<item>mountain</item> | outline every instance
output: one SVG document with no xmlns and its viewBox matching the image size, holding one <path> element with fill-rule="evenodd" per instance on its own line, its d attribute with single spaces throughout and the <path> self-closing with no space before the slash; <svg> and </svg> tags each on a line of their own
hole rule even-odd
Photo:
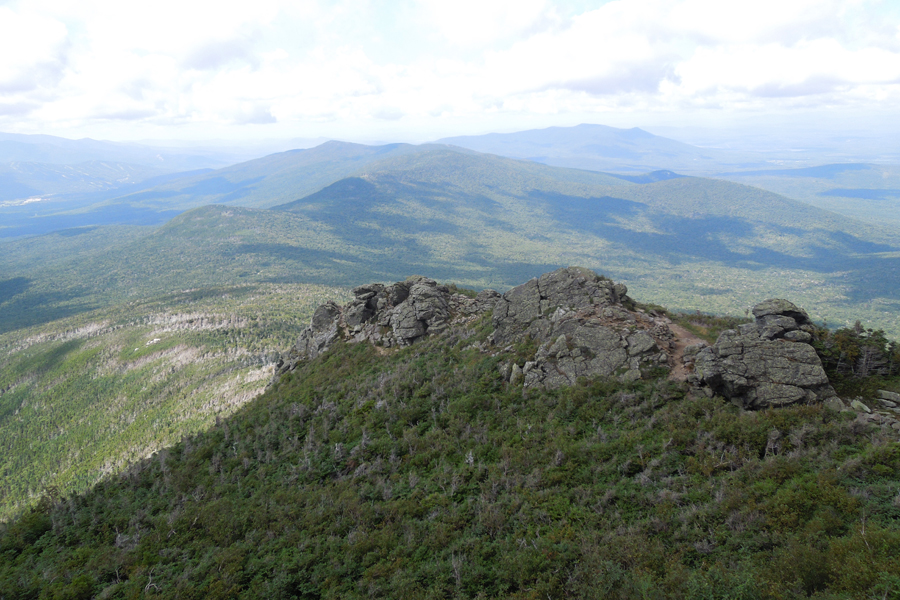
<svg viewBox="0 0 900 600">
<path fill-rule="evenodd" d="M 169 148 L 126 142 L 97 141 L 88 138 L 76 140 L 47 135 L 32 135 L 4 133 L 0 132 L 0 163 L 23 162 L 62 165 L 73 165 L 93 161 L 127 163 L 171 172 L 224 166 L 233 162 L 230 153 L 202 148 Z"/>
<path fill-rule="evenodd" d="M 438 143 L 450 144 L 479 152 L 534 161 L 550 165 L 600 171 L 641 172 L 660 170 L 672 170 L 698 174 L 709 174 L 723 170 L 766 166 L 764 155 L 756 153 L 700 148 L 649 133 L 639 128 L 623 129 L 594 124 L 582 124 L 574 127 L 555 127 L 511 133 L 493 133 L 476 136 L 462 136 L 439 139 Z"/>
<path fill-rule="evenodd" d="M 197 289 L 172 289 L 166 294 L 136 296 L 125 302 L 98 304 L 67 313 L 59 310 L 51 323 L 0 332 L 0 448 L 0 522 L 34 503 L 41 490 L 51 487 L 69 492 L 85 491 L 103 478 L 194 432 L 204 430 L 263 391 L 279 353 L 299 335 L 316 305 L 328 299 L 345 297 L 342 289 L 304 284 L 247 284 Z M 30 285 L 26 279 L 0 282 L 0 301 Z"/>
<path fill-rule="evenodd" d="M 220 167 L 234 162 L 229 152 L 205 149 L 162 148 L 130 143 L 109 142 L 86 139 L 72 140 L 53 136 L 0 133 L 0 237 L 18 237 L 43 234 L 62 229 L 89 225 L 118 224 L 157 224 L 177 214 L 171 211 L 157 211 L 120 205 L 98 209 L 92 206 L 115 197 L 158 185 L 174 173 L 181 173 L 181 177 L 195 175 L 208 167 Z"/>
<path fill-rule="evenodd" d="M 721 173 L 717 177 L 743 183 L 778 193 L 849 217 L 900 228 L 900 166 L 894 165 L 858 163 L 840 163 L 793 169 L 776 169 Z"/>
<path fill-rule="evenodd" d="M 41 163 L 28 163 L 16 162 L 0 165 L 0 204 L 13 204 L 16 200 L 23 201 L 33 197 L 50 196 L 64 193 L 68 194 L 100 191 L 132 185 L 164 174 L 161 169 L 123 163 L 89 161 L 73 165 L 60 165 Z"/>
<path fill-rule="evenodd" d="M 365 167 L 368 163 L 385 157 L 417 151 L 417 147 L 406 144 L 393 144 L 382 146 L 369 146 L 331 141 L 310 149 L 293 150 L 274 154 L 195 176 L 181 179 L 135 194 L 125 195 L 115 199 L 115 203 L 126 203 L 131 205 L 186 209 L 213 203 L 265 208 L 282 203 L 287 200 L 306 195 Z"/>
<path fill-rule="evenodd" d="M 827 315 L 845 322 L 861 318 L 894 334 L 900 330 L 896 317 L 899 243 L 892 230 L 858 222 L 759 189 L 720 180 L 684 176 L 639 184 L 601 173 L 559 168 L 438 146 L 391 149 L 380 160 L 367 153 L 353 174 L 315 192 L 269 210 L 214 205 L 183 213 L 157 230 L 126 240 L 120 245 L 40 266 L 50 257 L 63 257 L 93 233 L 80 232 L 7 246 L 9 259 L 0 263 L 4 278 L 29 280 L 29 287 L 3 302 L 0 328 L 38 322 L 80 299 L 90 306 L 186 287 L 275 282 L 356 285 L 370 278 L 388 280 L 416 271 L 479 288 L 505 289 L 515 282 L 565 264 L 583 264 L 625 281 L 649 300 L 679 309 L 738 314 L 757 298 L 792 295 L 819 320 Z M 344 157 L 336 164 L 350 170 Z"/>
<path fill-rule="evenodd" d="M 191 172 L 161 174 L 158 169 L 127 164 L 94 161 L 75 165 L 58 165 L 38 163 L 11 163 L 0 168 L 0 238 L 13 238 L 38 235 L 79 227 L 115 224 L 124 225 L 159 225 L 182 211 L 176 210 L 158 210 L 115 203 L 97 208 L 97 203 L 131 192 L 151 188 L 170 180 L 205 173 L 208 169 Z"/>
<path fill-rule="evenodd" d="M 534 598 L 702 598 L 890 597 L 898 590 L 895 563 L 900 541 L 895 473 L 900 467 L 895 432 L 864 411 L 833 410 L 817 402 L 758 411 L 739 409 L 723 397 L 656 372 L 593 377 L 552 389 L 517 384 L 514 373 L 528 371 L 543 348 L 523 340 L 495 343 L 506 318 L 450 311 L 445 328 L 399 349 L 335 340 L 323 354 L 300 362 L 262 395 L 205 432 L 188 436 L 79 495 L 49 491 L 37 506 L 0 528 L 0 593 L 5 597 L 157 597 L 328 598 Z M 662 309 L 626 303 L 612 282 L 596 278 L 616 295 L 586 306 L 586 320 L 629 319 L 633 328 L 594 337 L 599 343 L 677 328 Z M 578 284 L 549 275 L 529 286 L 553 298 L 576 293 Z M 437 300 L 435 282 L 417 278 L 391 287 L 422 286 L 417 297 Z M 556 341 L 554 355 L 582 351 L 575 332 Z M 561 306 L 539 317 L 543 323 L 582 318 Z M 682 326 L 732 327 L 737 321 L 696 317 Z M 355 294 L 364 303 L 385 291 L 366 287 Z M 528 302 L 527 283 L 504 299 Z M 461 311 L 473 301 L 471 293 L 454 295 Z"/>
<path fill-rule="evenodd" d="M 129 457 L 138 457 L 158 439 L 172 440 L 215 417 L 214 407 L 238 408 L 222 398 L 248 397 L 260 380 L 252 380 L 269 364 L 275 341 L 297 336 L 297 314 L 281 308 L 286 298 L 311 286 L 353 286 L 374 280 L 392 281 L 415 272 L 479 289 L 490 287 L 503 291 L 521 281 L 565 265 L 582 264 L 626 284 L 636 297 L 674 309 L 740 316 L 762 298 L 789 297 L 806 309 L 817 323 L 851 327 L 858 319 L 894 338 L 900 337 L 897 242 L 891 231 L 847 219 L 759 189 L 721 180 L 654 175 L 629 179 L 581 170 L 566 169 L 431 145 L 368 158 L 352 175 L 271 210 L 214 204 L 183 212 L 160 227 L 88 226 L 4 243 L 0 258 L 0 348 L 0 409 L 7 417 L 1 437 L 10 449 L 8 471 L 28 479 L 7 478 L 17 503 L 53 480 L 80 490 Z M 160 322 L 188 323 L 193 315 L 219 326 L 160 334 Z M 63 448 L 89 448 L 97 463 L 49 455 Z M 154 406 L 132 426 L 123 410 L 142 402 Z M 229 374 L 252 379 L 234 385 Z M 253 319 L 268 314 L 263 325 Z"/>
<path fill-rule="evenodd" d="M 13 199 L 0 204 L 3 222 L 0 226 L 0 237 L 17 237 L 46 233 L 69 228 L 114 224 L 160 224 L 185 210 L 212 203 L 266 207 L 275 205 L 315 191 L 360 169 L 370 162 L 388 156 L 414 151 L 415 147 L 401 144 L 374 147 L 329 141 L 315 148 L 287 151 L 216 170 L 206 169 L 152 176 L 159 172 L 147 168 L 105 163 L 90 163 L 79 165 L 45 165 L 16 163 L 4 169 L 0 165 L 0 184 L 6 184 L 0 196 Z M 141 172 L 125 179 L 124 170 Z"/>
<path fill-rule="evenodd" d="M 891 229 L 877 229 L 762 190 L 713 179 L 685 177 L 635 185 L 603 174 L 553 168 L 522 161 L 456 152 L 448 148 L 435 148 L 372 165 L 363 177 L 347 179 L 278 209 L 304 216 L 344 242 L 328 246 L 351 249 L 352 256 L 336 257 L 368 268 L 386 280 L 398 273 L 392 265 L 405 264 L 477 287 L 502 287 L 557 265 L 584 264 L 638 287 L 649 300 L 685 309 L 716 306 L 716 311 L 733 313 L 752 303 L 751 295 L 779 296 L 791 291 L 818 315 L 846 314 L 840 305 L 858 310 L 869 303 L 897 303 L 897 238 Z M 892 317 L 869 315 L 884 328 L 900 332 Z"/>
</svg>

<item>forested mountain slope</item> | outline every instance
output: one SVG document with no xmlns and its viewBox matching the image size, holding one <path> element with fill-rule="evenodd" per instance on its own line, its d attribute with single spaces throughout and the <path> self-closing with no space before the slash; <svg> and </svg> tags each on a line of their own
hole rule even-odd
<svg viewBox="0 0 900 600">
<path fill-rule="evenodd" d="M 332 141 L 310 149 L 293 150 L 274 154 L 162 185 L 153 189 L 117 198 L 110 203 L 171 209 L 186 209 L 213 203 L 265 208 L 280 204 L 289 199 L 309 194 L 364 167 L 369 163 L 384 157 L 418 151 L 418 147 L 405 144 L 393 144 L 381 146 L 370 146 Z"/>
<path fill-rule="evenodd" d="M 371 279 L 391 280 L 416 271 L 474 286 L 503 289 L 523 279 L 566 264 L 584 264 L 623 280 L 649 300 L 677 308 L 738 313 L 761 297 L 792 295 L 819 319 L 826 316 L 850 324 L 858 317 L 892 333 L 900 331 L 897 315 L 900 241 L 891 229 L 868 225 L 751 187 L 718 180 L 684 177 L 639 184 L 598 173 L 558 168 L 439 147 L 404 149 L 400 155 L 370 161 L 353 175 L 270 211 L 217 205 L 182 214 L 158 230 L 67 261 L 53 249 L 73 246 L 73 238 L 59 235 L 46 238 L 46 250 L 30 254 L 17 249 L 36 246 L 25 242 L 10 245 L 3 277 L 28 283 L 4 302 L 3 321 L 33 324 L 48 304 L 99 303 L 146 292 L 163 293 L 180 285 L 200 286 L 250 282 L 308 282 L 352 286 Z M 49 255 L 53 260 L 28 260 Z"/>
<path fill-rule="evenodd" d="M 0 520 L 7 519 L 36 502 L 47 488 L 67 493 L 84 490 L 160 448 L 180 440 L 184 435 L 208 428 L 216 418 L 227 415 L 263 391 L 281 350 L 293 342 L 308 320 L 313 308 L 325 300 L 344 296 L 341 289 L 299 284 L 265 284 L 184 289 L 161 295 L 140 298 L 60 318 L 43 325 L 21 328 L 0 335 Z"/>
<path fill-rule="evenodd" d="M 397 350 L 336 341 L 325 354 L 303 363 L 264 394 L 205 433 L 187 438 L 80 496 L 48 496 L 38 507 L 0 529 L 0 593 L 3 597 L 44 596 L 125 598 L 143 593 L 166 597 L 355 598 L 371 597 L 632 598 L 844 598 L 893 597 L 900 589 L 894 560 L 900 550 L 899 505 L 894 475 L 900 467 L 895 432 L 872 425 L 863 417 L 813 404 L 746 412 L 718 397 L 650 372 L 635 380 L 599 377 L 549 391 L 506 381 L 504 364 L 528 365 L 538 348 L 526 341 L 503 348 L 493 346 L 494 322 L 488 314 Z"/>
</svg>

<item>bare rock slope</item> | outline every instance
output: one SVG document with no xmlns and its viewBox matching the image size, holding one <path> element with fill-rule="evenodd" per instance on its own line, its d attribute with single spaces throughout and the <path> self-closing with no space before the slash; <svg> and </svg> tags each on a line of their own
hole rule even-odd
<svg viewBox="0 0 900 600">
<path fill-rule="evenodd" d="M 507 365 L 509 380 L 514 383 L 521 381 L 526 387 L 537 386 L 551 388 L 574 384 L 580 376 L 588 378 L 618 374 L 625 378 L 640 379 L 643 370 L 661 365 L 668 366 L 671 334 L 665 317 L 655 317 L 626 307 L 634 305 L 627 296 L 627 288 L 586 269 L 571 267 L 551 272 L 508 291 L 496 302 L 492 318 L 495 330 L 492 339 L 494 345 L 500 347 L 529 338 L 538 342 L 539 346 L 533 361 L 527 361 L 523 368 L 516 364 Z"/>
</svg>

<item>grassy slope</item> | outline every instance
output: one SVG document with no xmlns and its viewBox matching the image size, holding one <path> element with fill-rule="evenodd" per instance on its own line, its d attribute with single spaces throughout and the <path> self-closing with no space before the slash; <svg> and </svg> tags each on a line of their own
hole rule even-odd
<svg viewBox="0 0 900 600">
<path fill-rule="evenodd" d="M 209 431 L 176 444 L 83 495 L 47 501 L 0 533 L 0 590 L 9 595 L 124 598 L 151 591 L 159 597 L 362 598 L 755 598 L 894 598 L 900 589 L 895 562 L 900 549 L 900 507 L 894 475 L 900 467 L 897 445 L 850 417 L 812 406 L 743 414 L 719 398 L 689 397 L 681 386 L 653 379 L 623 385 L 602 380 L 548 394 L 507 387 L 497 373 L 500 359 L 466 347 L 489 332 L 484 326 L 472 337 L 465 331 L 399 351 L 381 354 L 367 344 L 336 347 Z"/>
<path fill-rule="evenodd" d="M 52 486 L 64 492 L 82 491 L 108 475 L 189 433 L 208 427 L 216 417 L 228 414 L 262 391 L 270 378 L 278 352 L 289 346 L 307 323 L 313 308 L 328 298 L 341 297 L 341 290 L 311 285 L 268 285 L 196 289 L 104 308 L 0 335 L 0 519 L 7 518 Z"/>
</svg>

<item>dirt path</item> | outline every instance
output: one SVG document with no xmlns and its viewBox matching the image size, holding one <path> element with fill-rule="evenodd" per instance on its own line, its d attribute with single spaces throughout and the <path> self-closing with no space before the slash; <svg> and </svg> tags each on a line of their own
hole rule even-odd
<svg viewBox="0 0 900 600">
<path fill-rule="evenodd" d="M 684 349 L 689 346 L 706 342 L 681 326 L 673 323 L 667 325 L 675 336 L 674 343 L 675 345 L 672 354 L 674 361 L 674 365 L 667 379 L 677 381 L 685 381 L 689 372 L 685 368 L 683 363 Z"/>
</svg>

